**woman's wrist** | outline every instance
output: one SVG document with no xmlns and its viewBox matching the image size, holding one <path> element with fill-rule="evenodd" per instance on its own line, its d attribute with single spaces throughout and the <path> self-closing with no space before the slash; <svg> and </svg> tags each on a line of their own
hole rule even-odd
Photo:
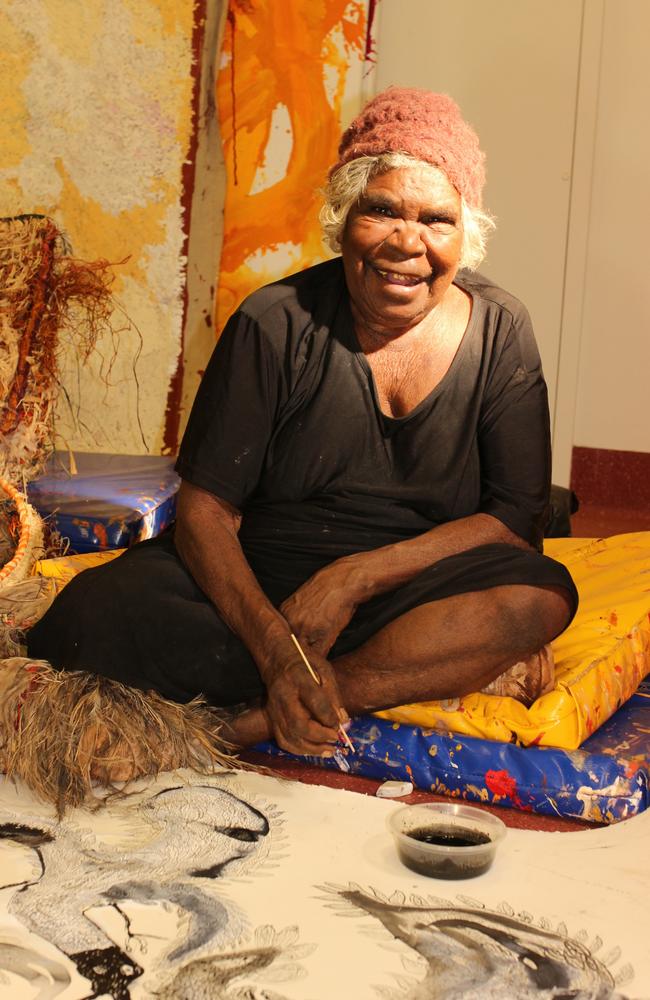
<svg viewBox="0 0 650 1000">
<path fill-rule="evenodd" d="M 286 664 L 295 655 L 296 650 L 291 638 L 290 626 L 278 612 L 276 618 L 268 623 L 266 627 L 257 633 L 250 644 L 244 640 L 257 665 L 259 673 L 266 686 L 281 672 Z"/>
<path fill-rule="evenodd" d="M 381 590 L 378 573 L 382 562 L 377 558 L 377 552 L 382 550 L 375 550 L 360 553 L 342 558 L 332 565 L 338 573 L 342 573 L 344 581 L 342 588 L 349 602 L 357 606 L 366 602 Z"/>
</svg>

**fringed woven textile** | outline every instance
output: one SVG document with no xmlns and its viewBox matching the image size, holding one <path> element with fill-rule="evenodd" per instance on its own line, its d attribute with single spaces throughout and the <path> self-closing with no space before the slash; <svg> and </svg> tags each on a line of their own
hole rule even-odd
<svg viewBox="0 0 650 1000">
<path fill-rule="evenodd" d="M 107 326 L 112 309 L 110 290 L 112 275 L 108 261 L 89 263 L 72 258 L 63 235 L 50 219 L 35 214 L 0 219 L 0 475 L 19 486 L 37 476 L 53 446 L 53 407 L 60 388 L 58 374 L 58 353 L 63 340 L 73 341 L 81 363 L 87 360 L 101 331 Z"/>
</svg>

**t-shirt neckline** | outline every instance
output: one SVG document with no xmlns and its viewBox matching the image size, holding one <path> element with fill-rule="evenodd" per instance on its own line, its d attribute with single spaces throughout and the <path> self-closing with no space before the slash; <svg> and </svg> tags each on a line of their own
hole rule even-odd
<svg viewBox="0 0 650 1000">
<path fill-rule="evenodd" d="M 478 322 L 479 298 L 472 288 L 467 287 L 461 282 L 454 280 L 454 284 L 471 297 L 472 306 L 469 320 L 449 367 L 437 385 L 412 409 L 406 414 L 400 417 L 393 417 L 384 412 L 379 402 L 376 384 L 372 370 L 357 338 L 347 287 L 344 283 L 344 296 L 346 325 L 351 348 L 368 381 L 376 411 L 386 429 L 398 429 L 417 416 L 433 402 L 453 376 L 467 350 Z"/>
</svg>

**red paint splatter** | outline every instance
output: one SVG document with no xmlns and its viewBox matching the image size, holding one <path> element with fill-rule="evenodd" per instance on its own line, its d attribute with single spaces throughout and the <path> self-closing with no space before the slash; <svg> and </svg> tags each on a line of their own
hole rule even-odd
<svg viewBox="0 0 650 1000">
<path fill-rule="evenodd" d="M 39 665 L 35 664 L 31 664 L 24 669 L 26 673 L 33 675 L 29 683 L 19 696 L 17 702 L 15 724 L 16 732 L 20 729 L 22 714 L 22 708 L 28 696 L 37 688 L 39 681 L 38 673 L 40 669 Z"/>
<path fill-rule="evenodd" d="M 101 522 L 95 522 L 92 526 L 93 533 L 98 540 L 101 547 L 105 549 L 109 547 L 108 538 L 106 528 Z"/>
<path fill-rule="evenodd" d="M 619 665 L 615 665 L 614 668 L 615 672 L 619 673 L 620 675 L 623 671 L 623 668 Z"/>
<path fill-rule="evenodd" d="M 612 626 L 616 626 L 618 623 L 618 617 L 616 612 L 612 611 L 609 616 L 609 622 Z"/>
<path fill-rule="evenodd" d="M 544 732 L 540 732 L 534 739 L 530 741 L 529 746 L 534 746 L 538 745 L 545 734 Z"/>
<path fill-rule="evenodd" d="M 503 797 L 509 797 L 514 805 L 521 808 L 523 805 L 519 797 L 515 778 L 509 774 L 508 770 L 501 770 L 497 771 L 491 770 L 486 772 L 485 777 L 485 783 L 488 789 L 493 795 Z"/>
<path fill-rule="evenodd" d="M 367 23 L 365 45 L 364 56 L 364 60 L 372 64 L 376 63 L 377 52 L 376 47 L 376 41 L 372 34 L 378 0 L 369 0 L 368 4 Z"/>
</svg>

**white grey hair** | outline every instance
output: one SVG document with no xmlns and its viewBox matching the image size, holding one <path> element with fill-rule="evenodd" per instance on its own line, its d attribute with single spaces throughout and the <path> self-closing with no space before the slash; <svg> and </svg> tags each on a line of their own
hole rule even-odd
<svg viewBox="0 0 650 1000">
<path fill-rule="evenodd" d="M 325 202 L 320 212 L 320 220 L 324 241 L 334 252 L 340 252 L 341 242 L 349 211 L 365 193 L 368 184 L 374 177 L 394 169 L 415 167 L 433 171 L 439 170 L 430 164 L 403 153 L 386 153 L 376 156 L 361 156 L 346 163 L 333 174 L 324 190 Z M 476 269 L 485 258 L 488 235 L 496 228 L 492 215 L 481 209 L 469 206 L 461 195 L 461 205 L 463 232 L 460 263 L 461 268 Z"/>
</svg>

